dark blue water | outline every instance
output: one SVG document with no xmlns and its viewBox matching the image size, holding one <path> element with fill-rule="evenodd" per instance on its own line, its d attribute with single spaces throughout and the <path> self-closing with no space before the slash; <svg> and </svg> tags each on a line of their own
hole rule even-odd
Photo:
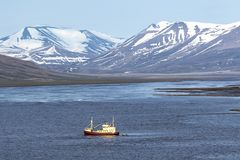
<svg viewBox="0 0 240 160">
<path fill-rule="evenodd" d="M 240 107 L 240 98 L 222 97 L 163 97 L 155 95 L 154 88 L 162 87 L 201 86 L 220 86 L 228 84 L 238 84 L 238 82 L 178 82 L 174 83 L 154 83 L 132 84 L 104 85 L 84 85 L 68 86 L 0 88 L 0 160 L 29 160 L 45 160 L 90 159 L 94 160 L 111 159 L 118 160 L 129 159 L 174 159 L 178 160 L 195 159 L 230 159 L 240 159 L 240 154 L 239 150 L 240 146 L 240 114 L 228 110 L 232 108 Z M 89 122 L 91 115 L 96 122 L 110 121 L 112 117 L 114 114 L 118 128 L 123 135 L 116 137 L 85 137 L 82 132 Z"/>
</svg>

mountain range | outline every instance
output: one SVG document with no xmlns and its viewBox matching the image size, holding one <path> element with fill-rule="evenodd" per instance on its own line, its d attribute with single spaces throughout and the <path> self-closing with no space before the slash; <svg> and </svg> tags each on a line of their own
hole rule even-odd
<svg viewBox="0 0 240 160">
<path fill-rule="evenodd" d="M 173 22 L 160 21 L 162 22 L 150 25 L 135 35 L 125 40 L 94 31 L 69 29 L 44 26 L 26 27 L 15 34 L 0 39 L 0 54 L 20 59 L 26 61 L 31 61 L 45 67 L 64 72 L 97 73 L 178 73 L 201 72 L 232 71 L 239 71 L 240 51 L 240 23 L 220 24 L 193 22 Z"/>
<path fill-rule="evenodd" d="M 105 53 L 114 47 L 117 43 L 121 43 L 123 39 L 112 37 L 108 35 L 98 32 L 94 31 L 82 30 L 77 30 L 65 28 L 60 28 L 45 26 L 36 26 L 34 27 L 26 27 L 22 29 L 18 32 L 14 34 L 0 39 L 0 54 L 16 58 L 27 61 L 31 61 L 40 65 L 62 71 L 70 71 L 72 70 L 71 66 L 76 66 L 80 65 L 86 61 L 104 53 Z"/>
</svg>

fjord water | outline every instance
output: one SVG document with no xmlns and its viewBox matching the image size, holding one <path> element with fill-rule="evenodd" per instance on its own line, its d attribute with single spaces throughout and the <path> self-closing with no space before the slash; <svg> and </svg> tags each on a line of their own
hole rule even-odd
<svg viewBox="0 0 240 160">
<path fill-rule="evenodd" d="M 184 159 L 230 159 L 240 159 L 240 154 L 239 150 L 240 146 L 240 115 L 236 112 L 230 112 L 229 109 L 240 107 L 240 98 L 236 97 L 220 97 L 162 96 L 156 95 L 155 88 L 164 87 L 171 87 L 222 86 L 240 83 L 232 81 L 226 82 L 206 82 L 197 81 L 193 82 L 173 82 L 151 83 L 125 84 L 101 85 L 46 86 L 42 87 L 18 87 L 0 88 L 0 159 L 7 160 L 15 159 L 20 160 L 32 159 L 31 160 L 48 159 L 55 160 L 78 159 L 90 159 L 94 160 L 109 159 L 123 160 L 124 159 L 177 159 L 175 160 Z M 114 114 L 117 126 L 120 131 L 121 135 L 117 137 L 87 137 L 83 136 L 83 130 L 88 124 L 92 115 L 96 124 L 99 122 L 110 121 Z"/>
</svg>

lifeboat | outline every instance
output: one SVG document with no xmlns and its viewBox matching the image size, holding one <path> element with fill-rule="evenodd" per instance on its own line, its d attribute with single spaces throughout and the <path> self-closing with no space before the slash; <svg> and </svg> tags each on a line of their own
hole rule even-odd
<svg viewBox="0 0 240 160">
<path fill-rule="evenodd" d="M 100 124 L 96 126 L 93 125 L 93 119 L 92 117 L 90 123 L 87 128 L 84 129 L 84 135 L 87 136 L 117 136 L 119 135 L 119 131 L 118 133 L 116 126 L 115 128 L 115 124 L 114 117 L 113 118 L 112 123 L 108 123 L 108 122 L 103 124 Z M 94 129 L 100 126 L 101 125 L 102 127 L 102 129 Z"/>
</svg>

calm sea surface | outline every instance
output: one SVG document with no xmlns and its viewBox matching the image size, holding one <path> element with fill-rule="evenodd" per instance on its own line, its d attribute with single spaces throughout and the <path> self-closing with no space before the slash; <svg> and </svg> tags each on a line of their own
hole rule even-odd
<svg viewBox="0 0 240 160">
<path fill-rule="evenodd" d="M 161 87 L 188 87 L 221 86 L 235 84 L 240 84 L 240 82 L 233 81 L 229 82 L 202 82 L 198 81 L 192 82 L 175 82 L 102 85 L 84 85 L 62 86 L 34 87 L 18 87 L 0 88 L 0 160 L 83 160 L 87 159 L 96 160 L 104 160 L 108 159 L 119 160 L 125 160 L 140 159 L 147 160 L 154 159 L 185 160 L 189 159 L 210 160 L 223 160 L 227 159 L 232 160 L 240 160 L 240 114 L 232 112 L 228 109 L 240 107 L 240 98 L 236 97 L 193 97 L 187 96 L 183 97 L 163 96 L 156 95 L 154 89 Z M 93 116 L 95 124 L 106 121 L 110 121 L 114 114 L 116 122 L 121 135 L 116 137 L 87 137 L 83 136 L 83 130 L 89 123 L 91 115 Z"/>
</svg>

